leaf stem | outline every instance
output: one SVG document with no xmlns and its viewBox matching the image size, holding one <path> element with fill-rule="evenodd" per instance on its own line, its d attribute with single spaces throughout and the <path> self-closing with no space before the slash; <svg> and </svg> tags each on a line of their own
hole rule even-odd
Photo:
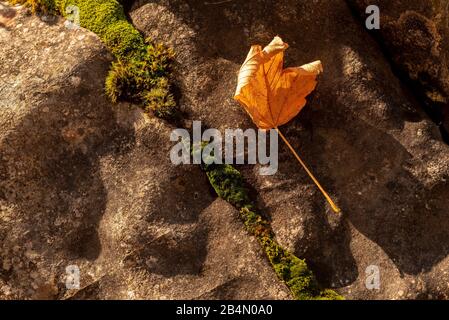
<svg viewBox="0 0 449 320">
<path fill-rule="evenodd" d="M 297 153 L 286 138 L 277 127 L 275 129 L 284 142 L 286 143 L 290 150 L 304 169 L 322 193 L 332 208 L 334 212 L 338 213 L 341 211 L 340 209 L 333 201 L 312 173 L 301 159 Z"/>
</svg>

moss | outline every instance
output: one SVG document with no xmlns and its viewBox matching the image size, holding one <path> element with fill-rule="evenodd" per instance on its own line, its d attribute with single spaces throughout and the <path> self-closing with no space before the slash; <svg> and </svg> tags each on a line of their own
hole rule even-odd
<svg viewBox="0 0 449 320">
<path fill-rule="evenodd" d="M 105 83 L 106 92 L 113 102 L 120 100 L 126 100 L 140 104 L 146 112 L 152 112 L 157 116 L 168 119 L 176 115 L 176 103 L 170 92 L 169 78 L 170 74 L 170 65 L 174 55 L 172 50 L 166 48 L 160 44 L 152 44 L 149 40 L 145 40 L 138 30 L 128 21 L 120 3 L 115 0 L 11 0 L 11 4 L 26 3 L 30 5 L 33 12 L 41 12 L 57 14 L 67 17 L 73 13 L 66 10 L 69 6 L 75 6 L 79 8 L 79 21 L 81 26 L 97 34 L 102 41 L 117 59 L 112 65 Z"/>
<path fill-rule="evenodd" d="M 146 45 L 144 52 L 135 55 L 129 59 L 120 59 L 112 64 L 111 70 L 106 79 L 106 93 L 114 102 L 120 99 L 126 100 L 142 104 L 146 112 L 153 112 L 156 116 L 167 119 L 175 118 L 176 112 L 176 104 L 173 96 L 170 92 L 170 86 L 169 82 L 170 72 L 170 63 L 173 57 L 173 52 L 159 43 L 158 45 Z"/>
<path fill-rule="evenodd" d="M 202 166 L 208 177 L 210 182 L 217 194 L 219 196 L 237 208 L 247 230 L 257 238 L 277 275 L 289 288 L 292 294 L 295 299 L 304 300 L 318 299 L 319 300 L 336 300 L 343 299 L 339 294 L 332 290 L 320 288 L 313 273 L 308 267 L 305 260 L 300 259 L 282 247 L 277 243 L 269 222 L 256 212 L 254 203 L 251 200 L 243 178 L 238 170 L 229 165 L 220 165 L 213 164 Z"/>
<path fill-rule="evenodd" d="M 173 119 L 177 116 L 176 104 L 173 96 L 169 90 L 168 80 L 164 77 L 160 77 L 158 83 L 152 88 L 144 93 L 143 98 L 145 103 L 146 111 L 150 111 L 154 112 L 156 116 L 166 119 Z"/>
<path fill-rule="evenodd" d="M 229 202 L 233 205 L 238 208 L 242 208 L 250 202 L 246 189 L 244 187 L 243 180 L 240 174 L 240 172 L 231 166 L 227 165 L 211 165 L 206 167 L 206 172 L 208 177 L 211 184 L 215 190 L 218 196 Z"/>
</svg>

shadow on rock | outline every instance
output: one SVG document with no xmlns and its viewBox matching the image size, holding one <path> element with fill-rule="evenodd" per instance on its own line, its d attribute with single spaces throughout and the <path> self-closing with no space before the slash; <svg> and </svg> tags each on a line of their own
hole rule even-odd
<svg viewBox="0 0 449 320">
<path fill-rule="evenodd" d="M 45 93 L 39 93 L 34 98 L 37 103 L 2 140 L 0 146 L 0 171 L 2 179 L 0 183 L 0 199 L 15 212 L 14 220 L 9 222 L 4 226 L 7 233 L 2 242 L 5 253 L 18 257 L 30 251 L 56 259 L 80 259 L 95 260 L 101 252 L 101 244 L 97 230 L 98 224 L 105 210 L 107 194 L 102 181 L 100 161 L 102 157 L 125 152 L 134 144 L 134 129 L 131 123 L 119 123 L 112 105 L 103 94 L 102 83 L 109 64 L 96 61 L 88 61 L 74 69 L 65 82 L 61 81 L 58 89 Z M 75 85 L 68 80 L 82 78 L 79 84 Z"/>
</svg>

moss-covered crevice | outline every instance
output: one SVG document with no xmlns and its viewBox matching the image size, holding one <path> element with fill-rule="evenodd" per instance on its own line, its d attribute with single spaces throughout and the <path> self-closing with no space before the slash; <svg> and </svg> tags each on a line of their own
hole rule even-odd
<svg viewBox="0 0 449 320">
<path fill-rule="evenodd" d="M 210 182 L 218 196 L 229 202 L 239 210 L 239 214 L 247 230 L 257 238 L 278 276 L 290 289 L 294 298 L 302 300 L 320 299 L 339 300 L 344 298 L 332 290 L 326 289 L 322 289 L 317 282 L 312 272 L 308 267 L 305 260 L 300 259 L 277 243 L 269 222 L 258 213 L 254 203 L 250 198 L 249 193 L 241 173 L 236 169 L 230 165 L 223 164 L 219 165 L 215 164 L 201 166 L 205 172 Z"/>
<path fill-rule="evenodd" d="M 34 12 L 56 14 L 71 18 L 79 14 L 79 22 L 81 26 L 97 34 L 102 41 L 116 58 L 106 79 L 105 86 L 106 92 L 112 101 L 125 100 L 142 105 L 144 110 L 148 112 L 153 112 L 156 116 L 167 119 L 173 118 L 176 114 L 176 104 L 173 96 L 170 92 L 170 66 L 173 56 L 173 51 L 160 44 L 153 44 L 148 39 L 144 39 L 138 30 L 128 21 L 122 6 L 118 1 L 114 0 L 9 0 L 13 4 L 28 4 Z"/>
</svg>

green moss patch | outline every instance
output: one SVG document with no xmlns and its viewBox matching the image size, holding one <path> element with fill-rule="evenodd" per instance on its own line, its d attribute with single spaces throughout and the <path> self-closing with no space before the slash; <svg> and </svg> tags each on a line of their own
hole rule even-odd
<svg viewBox="0 0 449 320">
<path fill-rule="evenodd" d="M 31 6 L 33 12 L 39 12 L 57 14 L 70 18 L 74 13 L 70 10 L 71 6 L 76 6 L 79 10 L 79 21 L 81 26 L 97 34 L 102 41 L 116 58 L 107 77 L 105 86 L 107 95 L 114 101 L 121 100 L 127 100 L 142 105 L 144 110 L 148 112 L 153 112 L 156 116 L 167 119 L 173 118 L 176 114 L 176 103 L 170 91 L 170 67 L 174 52 L 160 44 L 156 45 L 145 39 L 140 33 L 127 19 L 121 4 L 115 0 L 10 0 L 12 4 L 25 3 Z"/>
<path fill-rule="evenodd" d="M 217 165 L 214 164 L 202 166 L 208 177 L 210 182 L 217 194 L 219 196 L 237 208 L 247 230 L 256 237 L 264 250 L 277 275 L 290 289 L 294 298 L 301 300 L 321 299 L 324 300 L 340 300 L 344 298 L 332 290 L 326 289 L 322 289 L 317 282 L 312 272 L 308 267 L 305 260 L 300 259 L 290 252 L 283 248 L 276 242 L 274 234 L 268 221 L 258 214 L 254 204 L 251 200 L 243 178 L 240 172 L 230 165 Z"/>
</svg>

